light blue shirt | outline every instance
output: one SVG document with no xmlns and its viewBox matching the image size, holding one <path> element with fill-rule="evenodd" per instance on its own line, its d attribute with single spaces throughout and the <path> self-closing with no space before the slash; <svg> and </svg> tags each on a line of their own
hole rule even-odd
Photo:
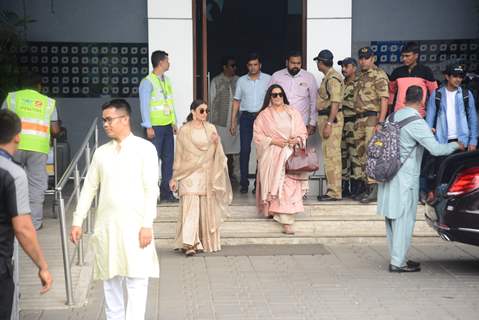
<svg viewBox="0 0 479 320">
<path fill-rule="evenodd" d="M 235 94 L 233 99 L 240 101 L 240 111 L 244 111 L 254 113 L 258 112 L 261 108 L 264 101 L 265 94 L 268 88 L 271 77 L 270 75 L 260 72 L 259 76 L 256 80 L 252 80 L 247 74 L 239 78 L 237 82 Z"/>
<path fill-rule="evenodd" d="M 151 97 L 151 94 L 153 90 L 153 86 L 149 80 L 145 78 L 140 83 L 139 90 L 140 108 L 142 123 L 141 121 L 141 126 L 145 128 L 151 128 L 150 115 L 150 109 L 149 105 Z"/>
<path fill-rule="evenodd" d="M 477 145 L 478 139 L 478 117 L 476 112 L 474 98 L 471 92 L 468 92 L 469 98 L 469 106 L 464 106 L 462 87 L 459 87 L 456 92 L 455 100 L 456 120 L 456 126 L 458 137 L 458 141 L 467 147 L 469 145 Z M 444 144 L 448 142 L 448 133 L 447 106 L 446 88 L 443 85 L 439 90 L 441 93 L 440 111 L 437 117 L 436 131 L 435 136 L 439 143 Z M 435 99 L 436 95 L 436 91 L 434 91 L 429 98 L 426 110 L 426 121 L 431 128 L 434 124 L 434 120 L 436 116 L 436 103 Z M 466 117 L 466 107 L 467 109 L 468 117 Z"/>
</svg>

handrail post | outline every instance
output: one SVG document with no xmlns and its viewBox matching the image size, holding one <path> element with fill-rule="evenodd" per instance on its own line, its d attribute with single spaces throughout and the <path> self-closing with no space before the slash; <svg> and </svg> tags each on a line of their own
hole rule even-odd
<svg viewBox="0 0 479 320">
<path fill-rule="evenodd" d="M 56 190 L 56 198 L 59 204 L 58 208 L 60 212 L 58 214 L 60 222 L 61 242 L 62 248 L 62 252 L 65 278 L 66 300 L 66 304 L 70 306 L 74 304 L 73 296 L 72 281 L 69 256 L 68 251 L 68 241 L 66 227 L 65 206 L 63 197 L 61 191 Z"/>
<path fill-rule="evenodd" d="M 76 201 L 77 205 L 79 203 L 80 195 L 80 175 L 78 167 L 78 164 L 75 165 L 74 174 L 74 185 L 75 191 Z M 80 239 L 79 243 L 77 247 L 77 252 L 78 256 L 77 265 L 81 266 L 84 262 L 83 245 L 83 237 L 80 237 Z M 81 228 L 83 234 L 83 225 Z"/>
<path fill-rule="evenodd" d="M 86 232 L 87 234 L 91 234 L 92 232 L 92 224 L 91 209 L 89 209 L 87 214 L 86 223 Z M 90 145 L 89 142 L 86 146 L 85 153 L 85 163 L 87 168 L 89 168 L 91 161 L 91 154 Z"/>
<path fill-rule="evenodd" d="M 58 158 L 57 151 L 57 139 L 55 138 L 53 138 L 53 153 L 54 171 L 54 188 L 58 187 L 57 186 L 58 180 L 58 166 L 57 162 Z"/>
</svg>

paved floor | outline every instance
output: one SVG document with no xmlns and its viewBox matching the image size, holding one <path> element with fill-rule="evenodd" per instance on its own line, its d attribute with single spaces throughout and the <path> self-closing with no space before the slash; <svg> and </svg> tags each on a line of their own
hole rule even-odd
<svg viewBox="0 0 479 320">
<path fill-rule="evenodd" d="M 479 247 L 462 245 L 435 240 L 415 240 L 409 257 L 422 262 L 423 271 L 415 274 L 392 274 L 387 271 L 387 249 L 384 243 L 324 246 L 320 250 L 312 247 L 298 247 L 297 254 L 287 254 L 295 251 L 295 247 L 287 246 L 277 247 L 281 254 L 276 256 L 273 250 L 264 250 L 262 255 L 259 249 L 240 247 L 227 248 L 229 254 L 217 255 L 212 254 L 186 258 L 172 251 L 160 251 L 161 281 L 155 280 L 150 283 L 147 319 L 177 320 L 289 319 L 293 320 L 332 319 L 476 319 L 479 312 Z M 22 311 L 22 320 L 87 319 L 91 320 L 104 319 L 101 283 L 93 283 L 90 289 L 88 304 L 82 308 L 53 311 Z"/>
<path fill-rule="evenodd" d="M 62 253 L 59 220 L 52 218 L 51 205 L 48 198 L 47 204 L 45 207 L 45 217 L 43 221 L 43 228 L 37 233 L 39 241 L 53 278 L 53 285 L 49 293 L 44 295 L 39 294 L 41 287 L 36 270 L 38 270 L 33 263 L 23 250 L 19 250 L 20 254 L 20 283 L 21 301 L 20 305 L 21 309 L 58 309 L 65 308 L 66 297 L 65 282 Z M 93 254 L 88 249 L 88 235 L 84 235 L 85 266 L 76 266 L 76 259 L 72 259 L 73 263 L 71 270 L 74 298 L 74 302 L 80 305 L 84 303 L 88 292 L 88 285 L 91 279 Z M 68 246 L 70 258 L 74 257 L 76 251 L 74 245 L 68 240 Z M 71 216 L 67 216 L 67 234 L 68 236 L 71 223 Z"/>
</svg>

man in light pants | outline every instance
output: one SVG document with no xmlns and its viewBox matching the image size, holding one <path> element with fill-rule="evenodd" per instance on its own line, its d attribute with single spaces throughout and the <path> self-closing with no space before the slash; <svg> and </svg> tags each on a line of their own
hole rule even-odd
<svg viewBox="0 0 479 320">
<path fill-rule="evenodd" d="M 95 255 L 94 272 L 94 279 L 104 281 L 106 320 L 144 320 L 147 297 L 148 277 L 159 278 L 159 264 L 153 240 L 153 221 L 156 216 L 156 205 L 159 192 L 158 185 L 158 159 L 156 150 L 153 144 L 132 134 L 130 123 L 131 108 L 125 99 L 114 99 L 102 106 L 102 115 L 105 132 L 112 140 L 98 148 L 95 152 L 85 180 L 74 216 L 70 236 L 72 241 L 77 245 L 82 233 L 82 224 L 91 206 L 91 202 L 99 190 L 100 194 L 98 208 L 95 215 L 95 230 L 89 241 Z M 127 284 L 128 304 L 124 307 L 123 283 Z"/>
<path fill-rule="evenodd" d="M 27 173 L 31 213 L 33 224 L 36 230 L 42 229 L 43 213 L 44 194 L 48 186 L 48 175 L 46 171 L 46 165 L 50 148 L 50 134 L 54 135 L 59 132 L 59 127 L 57 122 L 58 118 L 56 109 L 55 100 L 41 94 L 41 76 L 35 73 L 28 74 L 28 76 L 23 90 L 9 93 L 2 107 L 7 108 L 15 113 L 21 118 L 22 128 L 18 150 L 14 156 L 16 162 L 22 165 Z"/>
</svg>

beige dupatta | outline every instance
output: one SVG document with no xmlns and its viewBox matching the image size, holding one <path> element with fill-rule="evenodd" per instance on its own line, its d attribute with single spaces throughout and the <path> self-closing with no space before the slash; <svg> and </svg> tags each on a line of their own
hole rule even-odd
<svg viewBox="0 0 479 320">
<path fill-rule="evenodd" d="M 220 142 L 216 144 L 212 142 L 209 144 L 207 150 L 200 150 L 191 140 L 192 128 L 191 121 L 180 128 L 177 136 L 174 165 L 173 166 L 173 178 L 177 181 L 182 180 L 206 165 L 207 190 L 206 194 L 207 206 L 207 211 L 205 215 L 207 223 L 205 227 L 209 232 L 213 233 L 217 231 L 222 221 L 222 215 L 229 216 L 229 206 L 232 200 L 232 191 L 228 173 L 227 160 Z M 215 126 L 205 121 L 204 126 L 208 139 L 216 132 Z"/>
</svg>

